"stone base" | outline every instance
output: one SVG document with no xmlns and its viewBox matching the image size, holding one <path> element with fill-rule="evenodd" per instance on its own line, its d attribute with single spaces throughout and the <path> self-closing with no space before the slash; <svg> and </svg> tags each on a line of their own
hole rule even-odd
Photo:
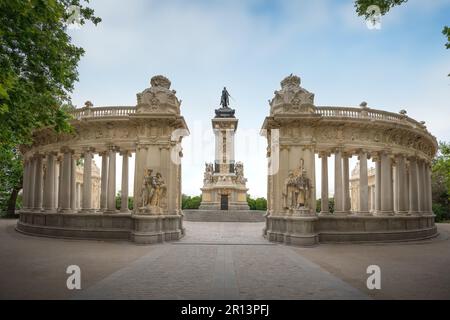
<svg viewBox="0 0 450 320">
<path fill-rule="evenodd" d="M 208 222 L 265 222 L 265 211 L 249 210 L 203 210 L 197 209 L 199 210 L 183 210 L 184 218 L 185 221 Z"/>
<path fill-rule="evenodd" d="M 233 202 L 229 203 L 228 208 L 228 210 L 221 210 L 221 204 L 218 202 L 202 202 L 199 207 L 199 210 L 209 210 L 226 212 L 227 211 L 233 211 L 240 210 L 249 211 L 250 209 L 247 202 Z"/>
<path fill-rule="evenodd" d="M 104 240 L 127 240 L 138 243 L 148 244 L 168 241 L 179 240 L 184 234 L 181 215 L 133 215 L 129 213 L 116 213 L 112 214 L 102 213 L 72 213 L 68 214 L 60 213 L 43 213 L 21 212 L 16 228 L 17 231 L 32 235 L 62 238 L 91 239 Z"/>
<path fill-rule="evenodd" d="M 264 230 L 264 236 L 270 241 L 302 246 L 314 245 L 319 243 L 372 242 L 388 242 L 421 240 L 431 238 L 437 236 L 437 229 L 434 223 L 434 215 L 418 216 L 339 216 L 327 215 L 310 217 L 304 216 L 286 216 L 268 215 L 266 218 L 266 226 Z"/>
</svg>

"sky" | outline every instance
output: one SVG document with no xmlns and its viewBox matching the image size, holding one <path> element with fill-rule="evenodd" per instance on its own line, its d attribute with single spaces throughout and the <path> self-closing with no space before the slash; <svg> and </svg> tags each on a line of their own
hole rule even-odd
<svg viewBox="0 0 450 320">
<path fill-rule="evenodd" d="M 264 119 L 269 113 L 268 101 L 279 88 L 281 79 L 292 73 L 301 77 L 302 87 L 315 94 L 315 104 L 319 106 L 357 106 L 363 101 L 367 101 L 369 107 L 394 112 L 406 109 L 409 116 L 419 121 L 425 121 L 430 132 L 440 141 L 450 141 L 450 55 L 450 50 L 445 49 L 446 38 L 441 33 L 444 25 L 450 25 L 450 0 L 410 0 L 381 18 L 380 29 L 368 28 L 363 18 L 358 17 L 350 0 L 285 1 L 239 0 L 169 0 L 165 1 L 131 0 L 92 0 L 89 5 L 103 21 L 96 27 L 89 23 L 78 29 L 69 30 L 73 43 L 84 48 L 86 52 L 79 64 L 79 78 L 72 95 L 72 102 L 81 108 L 88 99 L 96 106 L 136 106 L 136 94 L 149 86 L 150 78 L 158 73 L 168 77 L 182 102 L 181 111 L 187 122 L 191 135 L 183 140 L 183 162 L 182 193 L 199 196 L 203 181 L 204 163 L 214 161 L 214 138 L 211 127 L 214 110 L 219 106 L 221 90 L 225 85 L 232 97 L 230 106 L 235 109 L 239 123 L 236 135 L 236 160 L 244 162 L 244 169 L 250 196 L 266 197 L 266 142 L 259 134 Z M 330 194 L 334 192 L 332 156 L 329 160 Z M 121 161 L 119 157 L 117 169 L 117 186 L 120 190 Z M 320 162 L 316 161 L 316 181 L 320 181 Z M 320 197 L 320 183 L 315 192 Z M 354 157 L 350 163 L 352 168 L 356 162 Z M 96 156 L 96 164 L 100 167 L 101 163 Z M 129 170 L 135 170 L 132 162 Z"/>
</svg>

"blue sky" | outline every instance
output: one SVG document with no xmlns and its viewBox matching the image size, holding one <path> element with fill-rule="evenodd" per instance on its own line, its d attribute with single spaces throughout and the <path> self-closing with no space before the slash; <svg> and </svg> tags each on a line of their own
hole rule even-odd
<svg viewBox="0 0 450 320">
<path fill-rule="evenodd" d="M 95 106 L 112 105 L 136 105 L 136 93 L 148 87 L 151 75 L 162 74 L 168 77 L 182 102 L 182 112 L 191 130 L 191 136 L 184 141 L 183 192 L 187 194 L 199 194 L 203 175 L 204 161 L 212 161 L 214 154 L 210 120 L 219 103 L 221 88 L 226 85 L 233 98 L 232 105 L 239 120 L 237 136 L 236 159 L 244 162 L 250 195 L 266 196 L 265 140 L 257 135 L 264 119 L 269 113 L 268 100 L 279 87 L 279 83 L 287 74 L 294 73 L 301 77 L 303 87 L 314 93 L 316 105 L 358 106 L 361 101 L 367 101 L 370 107 L 396 112 L 404 108 L 412 118 L 426 121 L 429 130 L 440 140 L 450 141 L 450 76 L 450 50 L 445 49 L 445 39 L 441 32 L 444 25 L 450 25 L 450 0 L 411 0 L 382 17 L 380 30 L 368 29 L 362 17 L 357 17 L 352 1 L 267 1 L 259 0 L 237 1 L 193 1 L 93 0 L 90 5 L 103 20 L 97 27 L 88 24 L 77 30 L 70 31 L 74 43 L 87 50 L 79 65 L 80 80 L 72 95 L 73 103 L 81 107 L 86 100 L 92 100 Z"/>
</svg>

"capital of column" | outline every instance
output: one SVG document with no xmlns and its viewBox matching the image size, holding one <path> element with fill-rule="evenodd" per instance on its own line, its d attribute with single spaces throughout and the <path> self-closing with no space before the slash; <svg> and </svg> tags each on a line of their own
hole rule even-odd
<svg viewBox="0 0 450 320">
<path fill-rule="evenodd" d="M 120 148 L 118 146 L 114 145 L 108 145 L 107 148 L 109 152 L 119 152 L 120 150 Z"/>
<path fill-rule="evenodd" d="M 122 156 L 126 156 L 131 157 L 131 151 L 127 150 L 121 150 L 119 154 Z M 170 149 L 169 147 L 168 149 Z"/>
<path fill-rule="evenodd" d="M 318 153 L 318 157 L 321 158 L 326 158 L 330 156 L 331 152 L 329 151 L 319 151 Z"/>
<path fill-rule="evenodd" d="M 281 145 L 280 143 L 279 148 L 280 151 L 286 150 L 289 151 L 291 147 L 288 145 Z"/>
<path fill-rule="evenodd" d="M 95 152 L 95 148 L 91 147 L 86 147 L 82 149 L 82 154 L 83 156 L 88 153 L 90 153 L 91 154 Z"/>
</svg>

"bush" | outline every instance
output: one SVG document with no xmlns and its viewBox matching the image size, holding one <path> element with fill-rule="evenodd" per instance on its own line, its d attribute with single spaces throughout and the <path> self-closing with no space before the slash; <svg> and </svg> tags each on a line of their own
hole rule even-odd
<svg viewBox="0 0 450 320">
<path fill-rule="evenodd" d="M 433 213 L 436 215 L 435 221 L 438 222 L 444 222 L 450 220 L 450 214 L 446 208 L 442 205 L 438 203 L 433 203 L 432 206 Z"/>
<path fill-rule="evenodd" d="M 182 194 L 182 209 L 198 209 L 200 205 L 201 201 L 201 196 L 195 196 L 193 197 Z"/>
<path fill-rule="evenodd" d="M 263 197 L 258 198 L 254 199 L 249 195 L 247 197 L 247 202 L 249 206 L 250 210 L 258 210 L 263 211 L 267 210 L 267 200 Z"/>
<path fill-rule="evenodd" d="M 330 198 L 328 199 L 329 205 L 329 212 L 332 213 L 334 212 L 334 198 Z M 316 212 L 318 212 L 318 214 L 321 210 L 321 200 L 320 198 L 316 200 Z"/>
</svg>

